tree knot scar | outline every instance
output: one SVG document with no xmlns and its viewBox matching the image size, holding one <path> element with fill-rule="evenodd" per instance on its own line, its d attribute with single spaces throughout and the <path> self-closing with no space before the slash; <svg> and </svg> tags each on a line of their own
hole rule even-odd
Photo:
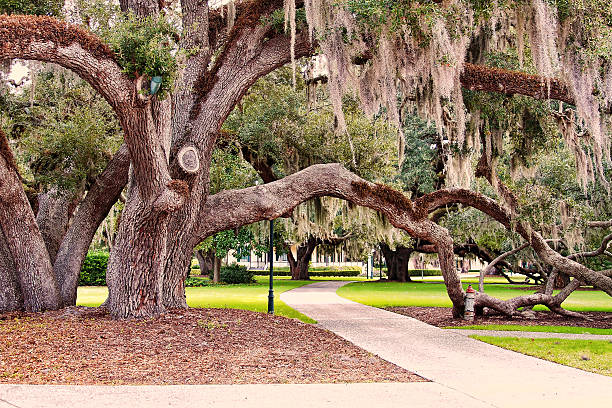
<svg viewBox="0 0 612 408">
<path fill-rule="evenodd" d="M 180 168 L 185 172 L 191 174 L 197 173 L 200 168 L 200 163 L 198 151 L 195 147 L 191 146 L 185 146 L 178 152 L 177 157 Z"/>
</svg>

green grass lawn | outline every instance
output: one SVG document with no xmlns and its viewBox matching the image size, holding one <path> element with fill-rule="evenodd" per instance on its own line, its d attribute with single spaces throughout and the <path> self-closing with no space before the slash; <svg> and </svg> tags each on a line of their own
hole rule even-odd
<svg viewBox="0 0 612 408">
<path fill-rule="evenodd" d="M 554 326 L 518 325 L 510 325 L 512 324 L 504 325 L 505 324 L 499 325 L 492 324 L 490 325 L 477 325 L 455 326 L 449 326 L 444 328 L 449 329 L 461 329 L 476 330 L 515 331 L 540 332 L 584 334 L 607 335 L 612 335 L 612 329 L 593 328 L 566 326 Z"/>
<path fill-rule="evenodd" d="M 578 340 L 554 339 L 539 339 L 483 336 L 469 336 L 484 342 L 532 356 L 588 371 L 608 376 L 612 376 L 612 342 L 604 340 Z"/>
<path fill-rule="evenodd" d="M 196 287 L 186 288 L 187 302 L 190 307 L 207 308 L 231 308 L 263 312 L 267 312 L 268 292 L 268 280 L 264 277 L 256 277 L 257 283 L 240 285 L 216 285 L 204 287 Z M 291 308 L 279 299 L 279 293 L 311 283 L 311 281 L 292 281 L 288 279 L 275 279 L 274 283 L 275 305 L 275 314 L 291 318 L 295 318 L 308 323 L 315 323 L 317 322 Z M 98 306 L 106 299 L 108 292 L 107 287 L 78 287 L 77 305 L 94 307 Z"/>
<path fill-rule="evenodd" d="M 338 295 L 357 302 L 377 307 L 414 306 L 427 306 L 452 307 L 443 283 L 433 282 L 418 282 L 404 283 L 381 281 L 383 282 L 375 281 L 371 282 L 357 282 L 339 288 Z M 597 311 L 612 312 L 612 298 L 601 291 L 574 291 L 563 304 L 565 308 L 575 311 Z M 502 299 L 506 299 L 535 292 L 535 288 L 528 290 L 519 289 L 516 285 L 493 283 L 489 283 L 485 285 L 485 292 L 492 296 Z M 534 310 L 549 310 L 543 306 L 536 306 Z M 468 282 L 464 282 L 465 289 Z"/>
</svg>

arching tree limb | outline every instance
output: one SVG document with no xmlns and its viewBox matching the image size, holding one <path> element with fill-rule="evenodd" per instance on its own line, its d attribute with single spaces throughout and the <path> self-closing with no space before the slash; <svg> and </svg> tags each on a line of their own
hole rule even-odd
<svg viewBox="0 0 612 408">
<path fill-rule="evenodd" d="M 441 267 L 448 293 L 454 305 L 453 312 L 456 317 L 463 313 L 463 292 L 458 274 L 454 267 L 453 244 L 449 232 L 425 217 L 419 217 L 410 200 L 401 193 L 384 186 L 365 181 L 338 164 L 313 165 L 306 169 L 274 182 L 245 189 L 223 191 L 208 198 L 198 234 L 201 239 L 220 231 L 267 219 L 275 219 L 292 210 L 299 204 L 315 197 L 328 196 L 344 199 L 358 205 L 372 208 L 386 215 L 391 224 L 406 231 L 412 236 L 425 239 L 435 245 L 440 256 Z"/>
<path fill-rule="evenodd" d="M 122 71 L 121 67 L 116 63 L 114 54 L 109 47 L 93 34 L 77 26 L 66 23 L 50 17 L 41 17 L 17 15 L 0 15 L 0 59 L 18 59 L 35 60 L 55 63 L 73 71 L 87 82 L 106 99 L 114 109 L 122 109 L 122 105 L 129 103 L 132 97 L 134 85 Z"/>
</svg>

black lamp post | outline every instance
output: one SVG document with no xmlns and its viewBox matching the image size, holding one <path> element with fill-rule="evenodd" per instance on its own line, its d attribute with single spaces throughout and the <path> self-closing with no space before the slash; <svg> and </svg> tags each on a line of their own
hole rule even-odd
<svg viewBox="0 0 612 408">
<path fill-rule="evenodd" d="M 269 281 L 268 309 L 268 314 L 274 314 L 274 300 L 273 279 L 273 261 L 274 249 L 273 251 L 274 245 L 273 243 L 274 239 L 274 220 L 270 220 L 269 255 L 269 264 L 270 268 Z"/>
</svg>

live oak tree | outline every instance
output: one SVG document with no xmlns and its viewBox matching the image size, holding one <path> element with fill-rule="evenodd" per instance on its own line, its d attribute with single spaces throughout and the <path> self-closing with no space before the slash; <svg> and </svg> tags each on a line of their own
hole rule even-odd
<svg viewBox="0 0 612 408">
<path fill-rule="evenodd" d="M 455 316 L 462 314 L 464 293 L 453 260 L 453 241 L 448 231 L 427 217 L 438 208 L 457 203 L 477 208 L 524 238 L 543 261 L 559 271 L 612 294 L 611 272 L 595 271 L 553 250 L 538 231 L 518 217 L 518 201 L 496 173 L 497 153 L 502 147 L 475 114 L 467 118 L 462 89 L 524 95 L 541 99 L 554 99 L 577 108 L 563 117 L 564 134 L 577 159 L 578 172 L 585 183 L 603 175 L 603 164 L 609 160 L 609 134 L 605 125 L 612 95 L 609 60 L 610 3 L 600 0 L 586 6 L 572 0 L 555 6 L 541 0 L 484 4 L 470 1 L 374 2 L 311 0 L 272 0 L 231 2 L 224 12 L 209 9 L 207 2 L 181 0 L 177 34 L 164 20 L 173 15 L 164 3 L 146 0 L 120 0 L 122 11 L 135 14 L 117 23 L 110 46 L 88 30 L 48 17 L 0 16 L 0 58 L 49 61 L 74 71 L 106 99 L 121 123 L 126 147 L 119 150 L 80 205 L 71 227 L 80 231 L 79 238 L 62 242 L 77 253 L 75 260 L 52 266 L 5 141 L 0 160 L 0 221 L 8 262 L 13 262 L 15 273 L 9 280 L 18 283 L 27 310 L 53 309 L 75 303 L 78 257 L 89 244 L 84 238 L 104 216 L 131 175 L 130 189 L 108 270 L 109 297 L 107 306 L 113 318 L 148 317 L 172 307 L 186 307 L 183 283 L 193 248 L 207 236 L 254 222 L 288 215 L 298 204 L 314 197 L 331 196 L 382 212 L 392 225 L 428 242 L 436 249 Z M 341 111 L 342 93 L 350 88 L 357 92 L 368 115 L 386 110 L 391 121 L 401 128 L 400 105 L 411 104 L 434 121 L 439 130 L 462 151 L 482 151 L 476 175 L 485 178 L 494 188 L 502 204 L 477 192 L 459 188 L 441 189 L 414 199 L 386 186 L 368 182 L 337 164 L 314 165 L 270 184 L 209 194 L 209 174 L 211 159 L 221 125 L 252 84 L 262 76 L 299 57 L 313 54 L 317 46 L 329 58 L 329 86 L 340 134 L 346 131 L 346 121 Z M 516 48 L 520 60 L 529 55 L 539 76 L 482 66 L 479 49 Z M 557 309 L 557 299 L 548 292 L 502 301 L 479 292 L 476 303 L 515 315 L 517 307 L 541 303 Z M 447 183 L 462 182 L 472 174 L 469 156 L 448 154 Z M 145 83 L 162 74 L 162 98 L 147 94 Z M 398 134 L 399 153 L 403 152 L 404 136 Z M 476 134 L 484 136 L 481 145 L 474 144 Z M 589 130 L 584 140 L 576 129 Z M 176 65 L 176 82 L 171 82 Z"/>
</svg>

